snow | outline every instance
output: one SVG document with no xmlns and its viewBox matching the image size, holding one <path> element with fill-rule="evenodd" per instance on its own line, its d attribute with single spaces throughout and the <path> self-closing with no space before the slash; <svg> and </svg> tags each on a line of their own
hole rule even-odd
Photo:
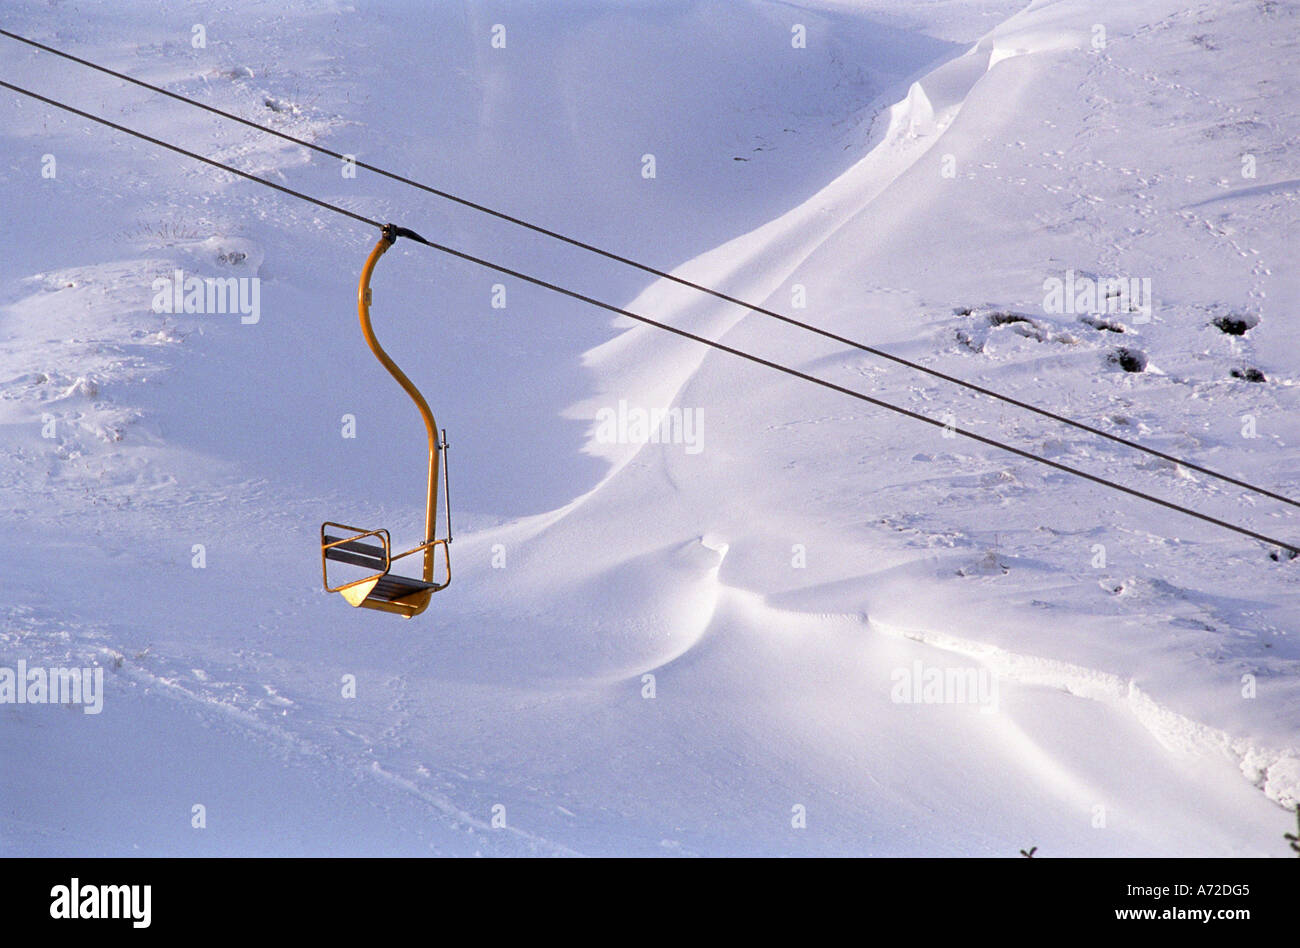
<svg viewBox="0 0 1300 948">
<path fill-rule="evenodd" d="M 0 560 L 0 665 L 104 667 L 104 711 L 0 703 L 0 852 L 7 854 L 1014 855 L 1283 855 L 1300 791 L 1299 565 L 1256 542 L 530 286 L 399 241 L 374 279 L 375 330 L 449 429 L 454 583 L 413 621 L 351 608 L 320 590 L 317 530 L 324 519 L 391 529 L 397 546 L 420 539 L 424 441 L 416 414 L 361 343 L 353 304 L 357 271 L 377 235 L 350 221 L 6 91 L 0 98 L 0 184 L 6 252 L 0 262 Z M 1297 11 L 1289 4 L 984 0 L 384 4 L 375 10 L 340 2 L 145 5 L 14 2 L 4 28 L 918 362 L 1287 495 L 1300 496 L 1295 176 Z M 0 77 L 373 217 L 652 317 L 1273 536 L 1300 538 L 1286 506 L 557 243 L 327 158 L 0 37 Z M 177 272 L 208 278 L 260 278 L 259 317 L 153 312 L 154 282 Z M 1046 305 L 1044 280 L 1150 279 L 1152 311 L 1082 315 Z M 678 411 L 699 440 L 605 437 L 602 418 Z M 926 680 L 991 688 L 925 699 Z M 1225 316 L 1253 324 L 1236 336 L 1214 325 Z"/>
</svg>

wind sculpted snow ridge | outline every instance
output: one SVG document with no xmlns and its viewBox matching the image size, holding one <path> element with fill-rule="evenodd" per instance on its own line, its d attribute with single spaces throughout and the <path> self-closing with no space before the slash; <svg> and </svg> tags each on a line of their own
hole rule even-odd
<svg viewBox="0 0 1300 948">
<path fill-rule="evenodd" d="M 677 274 L 783 312 L 791 312 L 789 289 L 823 253 L 829 268 L 845 269 L 847 257 L 827 245 L 855 219 L 871 221 L 871 203 L 926 157 L 937 165 L 936 152 L 943 152 L 944 133 L 958 119 L 968 98 L 984 99 L 979 82 L 996 68 L 1004 80 L 1013 58 L 1067 62 L 1088 57 L 1119 69 L 1124 76 L 1135 75 L 1125 62 L 1132 54 L 1126 49 L 1111 53 L 1094 47 L 1096 34 L 1082 4 L 1034 5 L 985 36 L 968 51 L 912 83 L 905 98 L 888 108 L 886 130 L 875 139 L 874 147 L 846 173 L 795 209 L 763 227 L 677 268 Z M 1283 648 L 1284 654 L 1264 659 L 1262 668 L 1275 692 L 1257 714 L 1247 714 L 1243 726 L 1268 734 L 1263 743 L 1196 722 L 1194 710 L 1190 717 L 1164 708 L 1130 678 L 1106 676 L 1108 697 L 1122 696 L 1138 716 L 1166 741 L 1176 743 L 1180 734 L 1198 747 L 1225 749 L 1241 767 L 1242 772 L 1271 799 L 1286 808 L 1294 807 L 1297 795 L 1293 737 L 1297 723 L 1288 698 L 1296 690 L 1284 682 L 1292 680 L 1296 669 L 1295 648 L 1289 640 L 1274 638 L 1294 630 L 1294 583 L 1278 574 L 1284 610 L 1268 608 L 1277 617 L 1257 624 L 1251 610 L 1233 615 L 1215 608 L 1212 621 L 1235 627 L 1239 634 L 1261 637 L 1264 649 Z M 1031 341 L 1027 348 L 1055 348 L 1064 355 L 1044 357 L 1058 363 L 1069 349 L 1090 348 L 1113 364 L 1124 360 L 1125 353 L 1140 352 L 1134 363 L 1151 376 L 1170 376 L 1137 349 L 1113 348 L 1109 352 L 1095 341 L 1107 333 L 1141 342 L 1143 336 L 1190 330 L 1210 343 L 1203 360 L 1218 348 L 1214 335 L 1228 333 L 1232 318 L 1214 314 L 1231 309 L 1232 303 L 1199 304 L 1204 321 L 1183 329 L 1173 324 L 1187 322 L 1173 314 L 1156 319 L 1157 326 L 1146 326 L 1151 320 L 1136 312 L 1106 321 L 1084 314 L 1076 318 L 1014 310 L 1024 302 L 1008 300 L 1009 305 L 985 304 L 955 308 L 956 337 L 977 352 L 991 354 L 993 347 L 1008 349 L 1014 361 L 1027 344 L 1001 342 L 996 327 L 1011 326 L 1014 333 Z M 652 329 L 636 326 L 586 355 L 585 363 L 602 381 L 604 393 L 574 410 L 577 416 L 591 418 L 596 411 L 607 411 L 616 397 L 652 407 L 662 415 L 709 403 L 697 390 L 717 391 L 701 380 L 701 374 L 729 359 L 678 343 L 659 344 Z M 791 340 L 796 332 L 763 317 L 714 300 L 705 299 L 671 283 L 657 283 L 628 305 L 635 312 L 671 313 L 670 321 L 708 328 L 707 334 L 737 346 L 743 339 L 753 350 L 771 349 L 771 339 Z M 647 465 L 662 467 L 662 476 L 681 491 L 686 483 L 679 473 L 690 465 L 686 459 L 676 462 L 659 447 L 645 442 L 610 444 L 596 436 L 587 449 L 613 462 L 603 488 L 641 454 L 650 450 L 654 456 Z M 1065 453 L 1081 457 L 1082 440 L 1072 432 L 1049 432 L 1046 426 L 1016 419 L 1016 431 L 1029 430 L 1038 448 L 1055 457 Z M 1163 463 L 1132 455 L 1115 459 L 1116 471 L 1128 466 L 1189 481 L 1198 489 L 1224 495 L 1222 486 Z M 1205 398 L 1213 390 L 1216 396 L 1235 399 L 1244 392 L 1220 393 L 1221 384 L 1203 381 L 1204 369 L 1169 364 L 1175 386 L 1194 386 L 1194 398 Z M 1184 590 L 1163 580 L 1132 577 L 1100 580 L 1103 587 L 1109 582 L 1115 590 L 1134 590 L 1146 584 L 1180 597 L 1213 599 L 1193 588 Z M 1191 15 L 1156 18 L 1158 32 L 1212 27 L 1217 17 L 1207 6 Z M 1159 419 L 1135 423 L 1125 415 L 1134 403 L 1125 397 L 1122 410 L 1111 415 L 1117 430 L 1136 427 L 1138 439 L 1172 423 L 1177 415 L 1169 411 Z M 1244 664 L 1235 656 L 1217 672 L 1220 693 L 1230 696 L 1239 689 L 1232 668 L 1253 678 L 1262 666 Z M 1287 414 L 1272 416 L 1286 428 L 1293 427 L 1294 398 L 1284 376 L 1281 389 L 1263 394 L 1265 399 L 1281 398 L 1279 410 Z M 1252 266 L 1241 305 L 1248 314 L 1264 294 L 1257 287 L 1271 272 Z M 1289 473 L 1276 454 L 1266 472 L 1254 468 L 1263 483 L 1284 484 Z M 937 386 L 917 378 L 910 383 L 913 391 L 933 403 Z M 1016 480 L 1023 475 L 1009 473 L 1005 468 L 986 483 L 991 486 L 1003 478 L 1017 494 Z M 1024 657 L 1019 662 L 1041 662 L 1043 668 L 1079 668 L 1053 659 Z M 1177 618 L 1172 621 L 1186 629 L 1215 629 L 1197 618 Z M 995 95 L 1015 100 L 1020 82 L 1003 82 Z M 1068 392 L 1064 412 L 1090 420 L 1095 414 L 1084 414 Z M 833 366 L 845 362 L 845 357 L 821 356 L 805 365 Z M 1219 364 L 1218 371 L 1229 377 L 1233 356 L 1240 359 L 1241 345 Z M 794 312 L 796 316 L 844 333 L 847 323 L 833 324 Z M 1248 260 L 1260 253 L 1233 241 L 1234 253 Z M 1004 131 L 1013 129 L 1016 119 L 997 112 L 993 115 Z M 1184 437 L 1177 448 L 1192 455 L 1201 441 Z M 1276 187 L 1289 197 L 1273 206 L 1294 201 L 1295 187 L 1284 181 Z M 871 382 L 887 374 L 883 365 L 861 372 Z M 1258 411 L 1259 399 L 1241 400 L 1238 412 Z M 1250 567 L 1238 559 L 1233 568 L 1271 572 L 1266 558 L 1261 566 Z M 799 343 L 782 353 L 814 351 L 813 343 Z M 925 640 L 972 641 L 934 632 Z M 1092 66 L 1083 88 L 1093 85 L 1102 65 Z M 936 525 L 946 519 L 922 514 L 910 518 Z M 1232 22 L 1250 18 L 1245 8 L 1224 17 Z M 1258 324 L 1256 316 L 1238 322 L 1244 333 Z M 913 291 L 909 305 L 924 309 L 926 300 Z M 859 318 L 857 338 L 872 339 L 860 327 L 877 325 Z M 1249 500 L 1236 509 L 1249 516 L 1256 504 Z M 913 460 L 938 461 L 944 455 L 918 454 Z M 1013 557 L 1016 550 L 1004 548 L 988 557 Z M 1151 28 L 1138 25 L 1133 38 L 1146 37 Z M 970 360 L 953 374 L 971 376 Z M 1156 687 L 1163 691 L 1181 687 L 1169 680 Z M 1038 389 L 1027 397 L 1042 404 L 1043 392 Z M 880 294 L 901 292 L 897 288 L 879 287 Z M 1187 211 L 1175 206 L 1177 217 L 1187 219 Z M 1152 5 L 1139 15 L 1149 17 L 1158 5 Z M 1000 418 L 1014 411 L 994 408 Z M 1090 551 L 1100 548 L 1090 542 L 1081 548 Z M 961 461 L 969 456 L 957 445 Z M 916 357 L 901 345 L 900 354 Z M 921 355 L 921 361 L 935 364 L 935 360 Z M 1049 653 L 1060 648 L 1055 644 L 1046 647 Z M 1209 224 L 1208 231 L 1217 235 L 1217 227 Z M 1110 445 L 1094 445 L 1109 453 Z M 1081 676 L 1102 675 L 1080 670 Z M 1043 183 L 1044 190 L 1055 191 L 1052 185 Z M 998 532 L 1003 544 L 1009 534 Z M 960 538 L 969 531 L 953 530 Z M 1088 92 L 1094 102 L 1101 94 Z M 1193 48 L 1198 37 L 1188 36 Z M 973 331 L 962 327 L 977 322 Z M 1066 487 L 1057 479 L 1053 488 Z M 1283 287 L 1284 299 L 1292 287 Z M 1180 532 L 1170 523 L 1171 534 Z M 1125 168 L 1123 174 L 1138 174 Z"/>
<path fill-rule="evenodd" d="M 1009 680 L 1062 689 L 1071 694 L 1124 707 L 1146 727 L 1171 752 L 1225 755 L 1238 764 L 1243 775 L 1283 808 L 1293 810 L 1300 801 L 1300 750 L 1293 747 L 1278 749 L 1258 746 L 1247 738 L 1235 738 L 1221 730 L 1208 727 L 1160 705 L 1134 682 L 1108 673 L 1030 656 L 1016 655 L 982 643 L 963 640 L 943 633 L 900 628 L 881 623 L 872 623 L 880 631 L 926 643 L 959 654 L 970 656 L 995 669 L 998 675 Z"/>
</svg>

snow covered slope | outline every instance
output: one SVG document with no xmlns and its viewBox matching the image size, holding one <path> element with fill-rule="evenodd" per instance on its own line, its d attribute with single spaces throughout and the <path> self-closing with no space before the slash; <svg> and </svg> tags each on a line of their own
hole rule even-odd
<svg viewBox="0 0 1300 948">
<path fill-rule="evenodd" d="M 392 528 L 397 545 L 418 540 L 424 449 L 417 416 L 360 342 L 354 307 L 356 272 L 377 235 L 342 218 L 5 91 L 0 100 L 0 520 L 10 541 L 0 552 L 0 666 L 101 666 L 104 710 L 0 703 L 0 850 L 7 854 L 721 854 L 1016 855 L 1280 855 L 1300 790 L 1300 563 L 1250 540 L 758 367 L 400 241 L 374 282 L 376 331 L 426 394 L 450 434 L 455 582 L 415 621 L 352 609 L 319 589 L 318 526 L 325 519 Z M 374 10 L 339 2 L 150 5 L 128 2 L 60 6 L 17 0 L 2 27 L 922 363 L 1293 497 L 1300 496 L 1296 235 L 1297 8 L 1270 2 L 802 2 L 387 3 Z M 0 77 L 355 210 L 878 397 L 1266 533 L 1300 541 L 1295 510 L 408 189 L 0 37 Z M 153 283 L 177 271 L 260 281 L 256 314 L 158 314 Z M 1149 307 L 1094 315 L 1051 305 L 1048 283 L 1116 276 L 1150 287 Z M 667 412 L 682 423 L 651 443 L 637 420 Z"/>
</svg>

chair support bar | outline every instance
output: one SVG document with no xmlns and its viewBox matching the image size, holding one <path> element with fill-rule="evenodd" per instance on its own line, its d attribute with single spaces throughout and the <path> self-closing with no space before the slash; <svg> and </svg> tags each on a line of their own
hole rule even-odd
<svg viewBox="0 0 1300 948">
<path fill-rule="evenodd" d="M 381 236 L 366 260 L 358 285 L 358 312 L 362 333 L 370 350 L 416 405 L 426 429 L 428 460 L 425 507 L 424 542 L 404 552 L 392 554 L 388 530 L 365 530 L 327 521 L 321 528 L 321 548 L 323 580 L 326 591 L 341 593 L 352 605 L 392 612 L 409 618 L 423 611 L 432 593 L 446 587 L 451 581 L 449 547 L 451 540 L 449 489 L 444 473 L 443 488 L 447 534 L 445 539 L 436 538 L 440 456 L 447 448 L 446 433 L 438 428 L 429 405 L 418 389 L 388 354 L 375 336 L 370 313 L 372 295 L 370 283 L 377 262 L 402 233 L 391 224 L 384 226 Z M 371 575 L 336 586 L 330 586 L 327 563 L 331 560 L 378 570 Z M 421 581 L 388 575 L 393 562 L 416 553 L 423 553 Z M 441 546 L 445 577 L 441 583 L 435 582 L 435 552 Z M 326 534 L 327 526 L 350 534 L 341 538 Z M 358 542 L 372 537 L 380 540 L 382 547 Z"/>
</svg>

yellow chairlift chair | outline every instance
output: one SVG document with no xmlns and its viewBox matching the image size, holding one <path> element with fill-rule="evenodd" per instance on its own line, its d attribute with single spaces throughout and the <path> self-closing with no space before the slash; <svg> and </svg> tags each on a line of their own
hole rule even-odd
<svg viewBox="0 0 1300 948">
<path fill-rule="evenodd" d="M 323 581 L 326 591 L 340 593 L 352 606 L 380 610 L 410 618 L 424 611 L 434 593 L 449 586 L 451 580 L 449 549 L 451 534 L 448 491 L 445 469 L 442 474 L 447 535 L 443 538 L 436 538 L 440 454 L 445 454 L 447 446 L 445 430 L 440 433 L 428 404 L 417 388 L 385 352 L 374 335 L 369 312 L 371 299 L 370 280 L 377 262 L 399 236 L 418 237 L 412 233 L 389 223 L 367 259 L 359 281 L 358 310 L 362 332 L 373 354 L 414 401 L 424 421 L 428 440 L 428 473 L 423 543 L 393 556 L 389 532 L 385 529 L 367 530 L 332 522 L 321 524 L 321 552 Z M 328 566 L 330 560 L 375 571 L 369 575 L 331 587 Z M 395 561 L 422 552 L 422 570 L 420 578 L 394 575 L 389 572 Z M 435 581 L 435 551 L 441 548 L 444 566 L 442 582 Z"/>
</svg>

